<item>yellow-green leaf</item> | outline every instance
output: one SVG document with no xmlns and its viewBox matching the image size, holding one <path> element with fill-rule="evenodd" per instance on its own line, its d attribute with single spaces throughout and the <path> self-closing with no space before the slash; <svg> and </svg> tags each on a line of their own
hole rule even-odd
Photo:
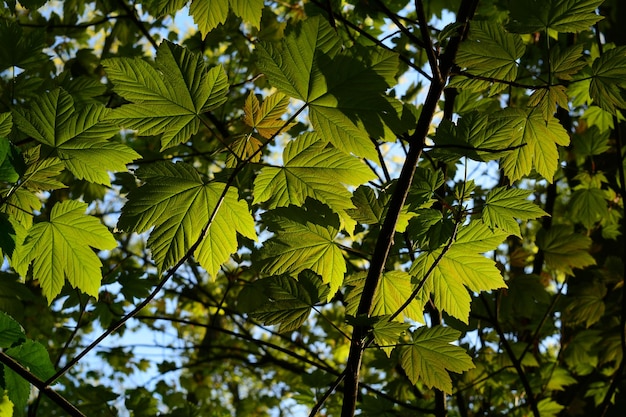
<svg viewBox="0 0 626 417">
<path fill-rule="evenodd" d="M 29 231 L 23 243 L 18 244 L 11 264 L 22 276 L 26 276 L 30 264 L 32 263 L 32 277 L 38 280 L 49 303 L 59 294 L 66 280 L 74 287 L 79 289 L 89 295 L 96 297 L 100 286 L 102 263 L 92 249 L 112 249 L 118 245 L 112 234 L 98 219 L 84 214 L 88 205 L 71 199 L 57 204 L 52 208 L 49 221 L 37 223 Z"/>
</svg>

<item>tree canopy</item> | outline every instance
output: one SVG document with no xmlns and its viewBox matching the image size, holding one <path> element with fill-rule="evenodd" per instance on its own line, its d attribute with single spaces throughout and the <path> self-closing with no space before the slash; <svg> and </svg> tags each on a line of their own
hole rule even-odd
<svg viewBox="0 0 626 417">
<path fill-rule="evenodd" d="M 88 1 L 4 0 L 0 9 L 0 352 L 0 416 L 345 416 L 621 416 L 626 403 L 625 176 L 626 42 L 626 4 L 620 0 L 106 0 Z"/>
</svg>

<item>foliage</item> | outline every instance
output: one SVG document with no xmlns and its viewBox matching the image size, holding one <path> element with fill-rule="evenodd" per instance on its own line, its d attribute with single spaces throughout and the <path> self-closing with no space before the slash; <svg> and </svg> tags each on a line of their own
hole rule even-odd
<svg viewBox="0 0 626 417">
<path fill-rule="evenodd" d="M 626 107 L 626 5 L 620 0 L 304 0 L 192 0 L 84 1 L 8 0 L 0 8 L 0 270 L 0 416 L 115 415 L 150 416 L 298 415 L 437 416 L 618 416 L 624 405 L 626 356 L 624 114 Z"/>
</svg>

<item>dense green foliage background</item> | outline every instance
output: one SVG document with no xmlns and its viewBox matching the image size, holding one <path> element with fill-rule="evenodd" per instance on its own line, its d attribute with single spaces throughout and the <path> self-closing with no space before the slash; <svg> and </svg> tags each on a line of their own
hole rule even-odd
<svg viewBox="0 0 626 417">
<path fill-rule="evenodd" d="M 618 416 L 625 405 L 626 301 L 624 294 L 625 225 L 624 110 L 626 106 L 626 6 L 619 0 L 324 0 L 145 0 L 51 1 L 4 1 L 0 13 L 0 250 L 4 260 L 0 276 L 0 416 L 151 416 L 298 415 L 354 416 Z"/>
</svg>

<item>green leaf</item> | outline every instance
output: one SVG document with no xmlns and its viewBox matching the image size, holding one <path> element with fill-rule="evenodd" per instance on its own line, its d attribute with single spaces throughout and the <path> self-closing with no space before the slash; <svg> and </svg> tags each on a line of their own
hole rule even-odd
<svg viewBox="0 0 626 417">
<path fill-rule="evenodd" d="M 8 348 L 17 343 L 25 339 L 25 334 L 20 324 L 4 312 L 0 312 L 0 348 L 4 349 Z"/>
<path fill-rule="evenodd" d="M 591 229 L 599 222 L 608 216 L 608 204 L 605 191 L 598 188 L 579 188 L 573 192 L 568 207 L 568 211 L 572 220 L 583 224 L 586 228 Z"/>
<path fill-rule="evenodd" d="M 228 17 L 229 5 L 235 15 L 241 17 L 244 22 L 250 23 L 254 27 L 259 28 L 262 12 L 264 5 L 263 0 L 195 0 L 191 3 L 189 11 L 201 33 L 205 36 L 219 25 L 224 23 Z M 176 11 L 181 8 L 174 8 Z"/>
<path fill-rule="evenodd" d="M 119 131 L 118 127 L 105 120 L 110 110 L 101 105 L 87 104 L 76 110 L 71 96 L 62 89 L 55 89 L 41 96 L 32 103 L 29 110 L 18 110 L 13 114 L 14 120 L 20 130 L 45 145 L 46 149 L 52 148 L 56 155 L 77 178 L 100 184 L 110 185 L 108 171 L 125 171 L 127 164 L 141 156 L 123 144 L 106 141 L 113 135 Z"/>
<path fill-rule="evenodd" d="M 529 98 L 528 102 L 528 106 L 537 108 L 541 110 L 544 120 L 550 120 L 554 115 L 557 110 L 557 105 L 564 109 L 568 109 L 569 105 L 569 101 L 566 90 L 566 86 L 558 85 L 556 86 L 549 86 L 549 87 L 536 90 Z"/>
<path fill-rule="evenodd" d="M 604 52 L 601 56 L 594 60 L 592 67 L 592 77 L 589 89 L 589 93 L 594 102 L 603 109 L 615 115 L 618 109 L 626 108 L 626 100 L 623 96 L 623 91 L 626 86 L 626 46 L 620 46 Z"/>
<path fill-rule="evenodd" d="M 0 42 L 3 46 L 0 51 L 0 72 L 12 67 L 27 68 L 36 64 L 40 63 L 50 58 L 41 51 L 46 47 L 45 30 L 40 30 L 30 31 L 27 35 L 23 33 L 22 27 L 15 21 L 4 18 L 0 21 Z"/>
<path fill-rule="evenodd" d="M 189 12 L 201 33 L 205 36 L 220 24 L 224 23 L 228 15 L 229 7 L 229 0 L 194 0 L 189 7 Z"/>
<path fill-rule="evenodd" d="M 355 48 L 354 52 L 337 55 L 340 45 L 334 29 L 321 17 L 317 16 L 306 20 L 280 43 L 261 42 L 256 51 L 259 66 L 274 87 L 286 94 L 309 104 L 309 118 L 314 129 L 326 140 L 342 151 L 371 159 L 378 157 L 370 136 L 383 137 L 392 124 L 398 130 L 402 130 L 397 104 L 383 94 L 394 83 L 397 69 L 397 56 L 391 52 L 374 49 Z"/>
<path fill-rule="evenodd" d="M 587 107 L 587 108 L 581 118 L 584 119 L 590 127 L 596 127 L 599 131 L 608 135 L 610 130 L 614 129 L 614 117 L 612 113 L 601 108 L 601 107 L 594 105 Z M 591 142 L 597 142 L 597 140 L 591 140 Z M 618 114 L 618 121 L 620 116 Z"/>
<path fill-rule="evenodd" d="M 543 251 L 546 263 L 548 267 L 561 271 L 569 275 L 573 275 L 573 268 L 581 268 L 597 264 L 589 252 L 592 242 L 590 238 L 578 233 L 574 233 L 570 227 L 562 225 L 554 225 L 548 230 L 542 229 L 537 233 L 536 243 L 539 249 Z"/>
<path fill-rule="evenodd" d="M 15 411 L 19 410 L 18 412 L 26 409 L 27 404 L 31 391 L 30 383 L 7 367 L 3 365 L 4 371 L 4 381 L 5 385 L 4 387 L 9 398 L 9 401 L 13 403 Z"/>
<path fill-rule="evenodd" d="M 6 137 L 11 133 L 13 126 L 12 113 L 8 112 L 4 113 L 0 113 L 0 137 Z"/>
<path fill-rule="evenodd" d="M 102 249 L 114 249 L 118 244 L 108 230 L 98 219 L 84 214 L 87 204 L 72 200 L 54 204 L 50 214 L 50 221 L 35 224 L 29 231 L 24 243 L 18 246 L 13 257 L 13 266 L 22 276 L 26 276 L 28 266 L 32 263 L 33 278 L 38 280 L 49 303 L 60 293 L 66 278 L 72 286 L 79 289 L 89 295 L 96 297 L 100 286 L 102 262 L 91 248 Z"/>
<path fill-rule="evenodd" d="M 229 85 L 225 72 L 221 66 L 207 69 L 202 56 L 165 40 L 158 48 L 156 61 L 154 65 L 138 58 L 123 58 L 102 60 L 108 77 L 114 84 L 114 91 L 132 103 L 120 107 L 112 111 L 109 118 L 127 128 L 133 129 L 144 135 L 153 135 L 162 134 L 161 139 L 162 149 L 172 147 L 186 141 L 198 131 L 202 114 L 225 103 Z"/>
<path fill-rule="evenodd" d="M 482 219 L 489 228 L 499 228 L 509 233 L 521 238 L 521 232 L 517 219 L 522 220 L 534 219 L 548 214 L 528 199 L 533 191 L 512 188 L 498 187 L 489 192 L 482 210 Z"/>
<path fill-rule="evenodd" d="M 308 318 L 314 305 L 327 297 L 328 289 L 317 276 L 306 272 L 301 273 L 298 280 L 286 275 L 267 278 L 255 282 L 255 287 L 262 289 L 266 298 L 262 305 L 250 312 L 252 316 L 267 325 L 280 324 L 278 332 L 286 332 L 298 329 Z"/>
<path fill-rule="evenodd" d="M 559 404 L 555 401 L 549 398 L 544 398 L 537 403 L 537 407 L 542 417 L 555 417 L 559 415 L 561 411 L 566 407 Z"/>
<path fill-rule="evenodd" d="M 511 181 L 515 181 L 529 174 L 533 168 L 547 180 L 551 183 L 558 166 L 558 150 L 556 145 L 567 146 L 570 140 L 567 132 L 554 117 L 546 122 L 539 111 L 527 111 L 517 108 L 508 108 L 497 113 L 489 118 L 500 128 L 494 131 L 491 141 L 500 142 L 506 141 L 511 146 L 522 146 L 505 153 L 501 160 L 501 166 L 507 176 Z"/>
<path fill-rule="evenodd" d="M 48 191 L 67 187 L 58 178 L 64 168 L 63 162 L 57 157 L 41 158 L 40 154 L 41 150 L 40 145 L 27 149 L 23 154 L 27 167 L 23 177 L 23 186 L 32 191 Z"/>
<path fill-rule="evenodd" d="M 422 209 L 417 211 L 417 215 L 409 224 L 408 232 L 419 248 L 427 250 L 434 250 L 445 244 L 452 236 L 454 231 L 454 221 L 449 217 L 444 215 L 440 210 L 432 209 Z"/>
<path fill-rule="evenodd" d="M 487 227 L 475 222 L 459 231 L 456 241 L 442 257 L 443 248 L 423 253 L 414 261 L 409 272 L 414 278 L 414 282 L 419 283 L 426 279 L 421 292 L 426 295 L 433 294 L 434 303 L 437 308 L 444 310 L 452 316 L 466 323 L 469 317 L 471 299 L 466 286 L 472 293 L 506 287 L 500 272 L 493 261 L 478 253 L 494 249 L 502 240 L 503 232 L 491 233 Z"/>
<path fill-rule="evenodd" d="M 332 142 L 335 147 L 346 153 L 353 153 L 358 156 L 374 160 L 378 157 L 374 145 L 365 131 L 354 124 L 350 118 L 340 110 L 336 108 L 320 106 L 309 106 L 309 116 L 312 125 L 318 134 L 324 139 Z"/>
<path fill-rule="evenodd" d="M 513 0 L 508 3 L 511 11 L 511 20 L 509 26 L 513 31 L 520 33 L 530 33 L 547 30 L 552 30 L 558 32 L 573 33 L 586 30 L 603 18 L 595 13 L 597 8 L 602 4 L 603 0 Z"/>
<path fill-rule="evenodd" d="M 9 194 L 10 190 L 2 190 L 0 193 L 5 203 L 0 207 L 0 212 L 6 213 L 10 219 L 13 219 L 25 228 L 27 229 L 31 227 L 33 220 L 34 212 L 41 209 L 41 202 L 37 195 L 23 188 L 18 188 Z"/>
<path fill-rule="evenodd" d="M 27 340 L 23 343 L 5 350 L 5 353 L 13 358 L 30 371 L 33 375 L 42 380 L 46 380 L 55 374 L 55 370 L 47 351 L 43 345 L 37 342 L 31 340 Z"/>
<path fill-rule="evenodd" d="M 411 282 L 411 276 L 407 273 L 403 271 L 387 271 L 382 274 L 379 280 L 372 303 L 371 317 L 377 317 L 390 316 L 396 313 L 399 309 L 410 297 L 415 287 Z M 348 305 L 346 309 L 346 314 L 351 315 L 355 315 L 357 311 L 366 277 L 363 273 L 355 276 L 351 277 L 348 285 L 352 287 L 346 301 Z M 405 318 L 422 323 L 424 323 L 423 310 L 427 300 L 417 297 L 394 319 L 399 322 L 403 322 Z"/>
<path fill-rule="evenodd" d="M 400 359 L 400 364 L 413 384 L 421 381 L 427 386 L 441 390 L 448 394 L 452 393 L 452 383 L 449 372 L 461 373 L 475 367 L 472 361 L 463 348 L 453 344 L 460 336 L 460 332 L 447 327 L 437 326 L 431 328 L 421 327 L 412 334 L 413 340 L 411 344 L 401 348 Z"/>
<path fill-rule="evenodd" d="M 456 59 L 457 65 L 464 68 L 471 74 L 506 81 L 515 81 L 517 74 L 517 60 L 525 53 L 525 46 L 520 36 L 506 32 L 499 23 L 484 21 L 473 21 L 471 27 L 468 39 L 461 43 Z M 505 83 L 493 85 L 490 94 L 494 94 L 508 88 Z M 490 82 L 485 82 L 486 87 Z"/>
<path fill-rule="evenodd" d="M 230 5 L 234 14 L 242 18 L 243 21 L 249 23 L 254 27 L 258 29 L 260 26 L 260 22 L 263 8 L 264 8 L 264 0 L 230 0 Z"/>
<path fill-rule="evenodd" d="M 381 319 L 372 326 L 372 334 L 374 335 L 374 339 L 377 345 L 385 352 L 388 357 L 390 357 L 392 351 L 398 343 L 401 336 L 406 333 L 410 326 L 410 323 L 400 323 L 386 320 L 383 316 Z"/>
<path fill-rule="evenodd" d="M 260 257 L 263 264 L 263 270 L 270 274 L 282 274 L 287 273 L 296 274 L 306 269 L 310 269 L 320 275 L 324 283 L 330 285 L 329 297 L 333 296 L 343 281 L 346 270 L 346 264 L 341 250 L 335 242 L 339 229 L 339 224 L 337 216 L 324 206 L 309 199 L 303 207 L 278 208 L 264 214 L 263 218 L 267 223 L 270 230 L 277 234 L 264 245 L 261 250 Z"/>
<path fill-rule="evenodd" d="M 373 225 L 378 224 L 382 224 L 387 211 L 388 204 L 391 198 L 391 194 L 386 190 L 380 190 L 378 197 L 375 190 L 365 185 L 356 189 L 352 197 L 352 201 L 356 208 L 352 209 L 347 209 L 346 211 L 352 219 L 359 223 Z M 401 210 L 396 225 L 396 231 L 403 234 L 409 224 L 409 222 L 416 214 L 409 210 L 409 206 L 405 205 Z"/>
<path fill-rule="evenodd" d="M 0 400 L 0 417 L 13 417 L 14 415 L 14 405 L 12 401 L 10 400 L 6 390 L 3 390 L 2 398 Z"/>
<path fill-rule="evenodd" d="M 236 189 L 231 187 L 225 192 L 226 184 L 215 182 L 205 182 L 191 165 L 182 162 L 176 163 L 159 162 L 149 165 L 144 165 L 135 174 L 144 182 L 142 186 L 128 194 L 128 201 L 123 208 L 118 224 L 119 229 L 141 233 L 154 226 L 147 242 L 159 271 L 163 271 L 180 261 L 200 238 L 202 230 L 211 221 L 210 225 L 195 253 L 196 258 L 212 277 L 216 277 L 220 267 L 238 248 L 237 233 L 252 239 L 256 239 L 254 223 L 246 202 L 239 199 Z"/>
<path fill-rule="evenodd" d="M 501 230 L 494 230 L 489 228 L 482 222 L 478 221 L 474 221 L 465 226 L 459 228 L 454 245 L 457 249 L 469 250 L 477 252 L 484 252 L 493 250 L 496 248 L 507 238 L 508 234 Z"/>
<path fill-rule="evenodd" d="M 22 155 L 17 147 L 13 146 L 11 142 L 6 138 L 0 137 L 0 181 L 10 183 L 16 183 L 24 172 L 25 168 L 25 164 Z"/>
<path fill-rule="evenodd" d="M 285 113 L 289 104 L 289 98 L 284 94 L 277 92 L 266 98 L 260 105 L 255 93 L 251 92 L 246 99 L 244 107 L 244 123 L 253 128 L 264 138 L 268 139 L 277 133 L 281 129 L 288 129 L 289 127 L 281 118 Z"/>
<path fill-rule="evenodd" d="M 555 76 L 563 80 L 573 80 L 573 75 L 575 74 L 587 65 L 583 53 L 583 44 L 575 45 L 562 50 L 558 43 L 550 48 L 550 61 L 551 69 Z"/>
<path fill-rule="evenodd" d="M 375 178 L 375 174 L 361 161 L 357 158 L 339 151 L 318 138 L 317 134 L 308 132 L 288 143 L 283 152 L 283 167 L 263 167 L 254 182 L 254 204 L 269 201 L 268 208 L 281 207 L 291 205 L 302 206 L 307 198 L 311 197 L 327 205 L 344 219 L 348 217 L 344 210 L 352 208 L 351 195 L 346 186 L 357 186 Z"/>
<path fill-rule="evenodd" d="M 331 26 L 322 18 L 318 16 L 305 20 L 290 32 L 281 43 L 260 42 L 256 48 L 257 64 L 270 81 L 272 85 L 282 92 L 301 101 L 308 102 L 323 94 L 326 86 L 316 65 L 317 55 L 323 53 L 332 57 L 337 53 L 340 47 L 339 40 Z"/>
<path fill-rule="evenodd" d="M 567 302 L 564 311 L 564 320 L 570 325 L 583 324 L 588 328 L 599 321 L 605 313 L 606 307 L 604 300 L 607 293 L 607 288 L 603 283 L 595 282 L 584 283 L 579 285 L 568 291 L 566 298 Z"/>
<path fill-rule="evenodd" d="M 602 131 L 596 126 L 591 126 L 591 127 L 579 133 L 573 135 L 572 142 L 573 147 L 578 160 L 582 165 L 587 157 L 604 154 L 604 153 L 611 149 L 609 145 L 610 130 L 608 129 Z M 602 111 L 599 107 L 593 106 L 592 108 L 598 109 Z"/>
</svg>

